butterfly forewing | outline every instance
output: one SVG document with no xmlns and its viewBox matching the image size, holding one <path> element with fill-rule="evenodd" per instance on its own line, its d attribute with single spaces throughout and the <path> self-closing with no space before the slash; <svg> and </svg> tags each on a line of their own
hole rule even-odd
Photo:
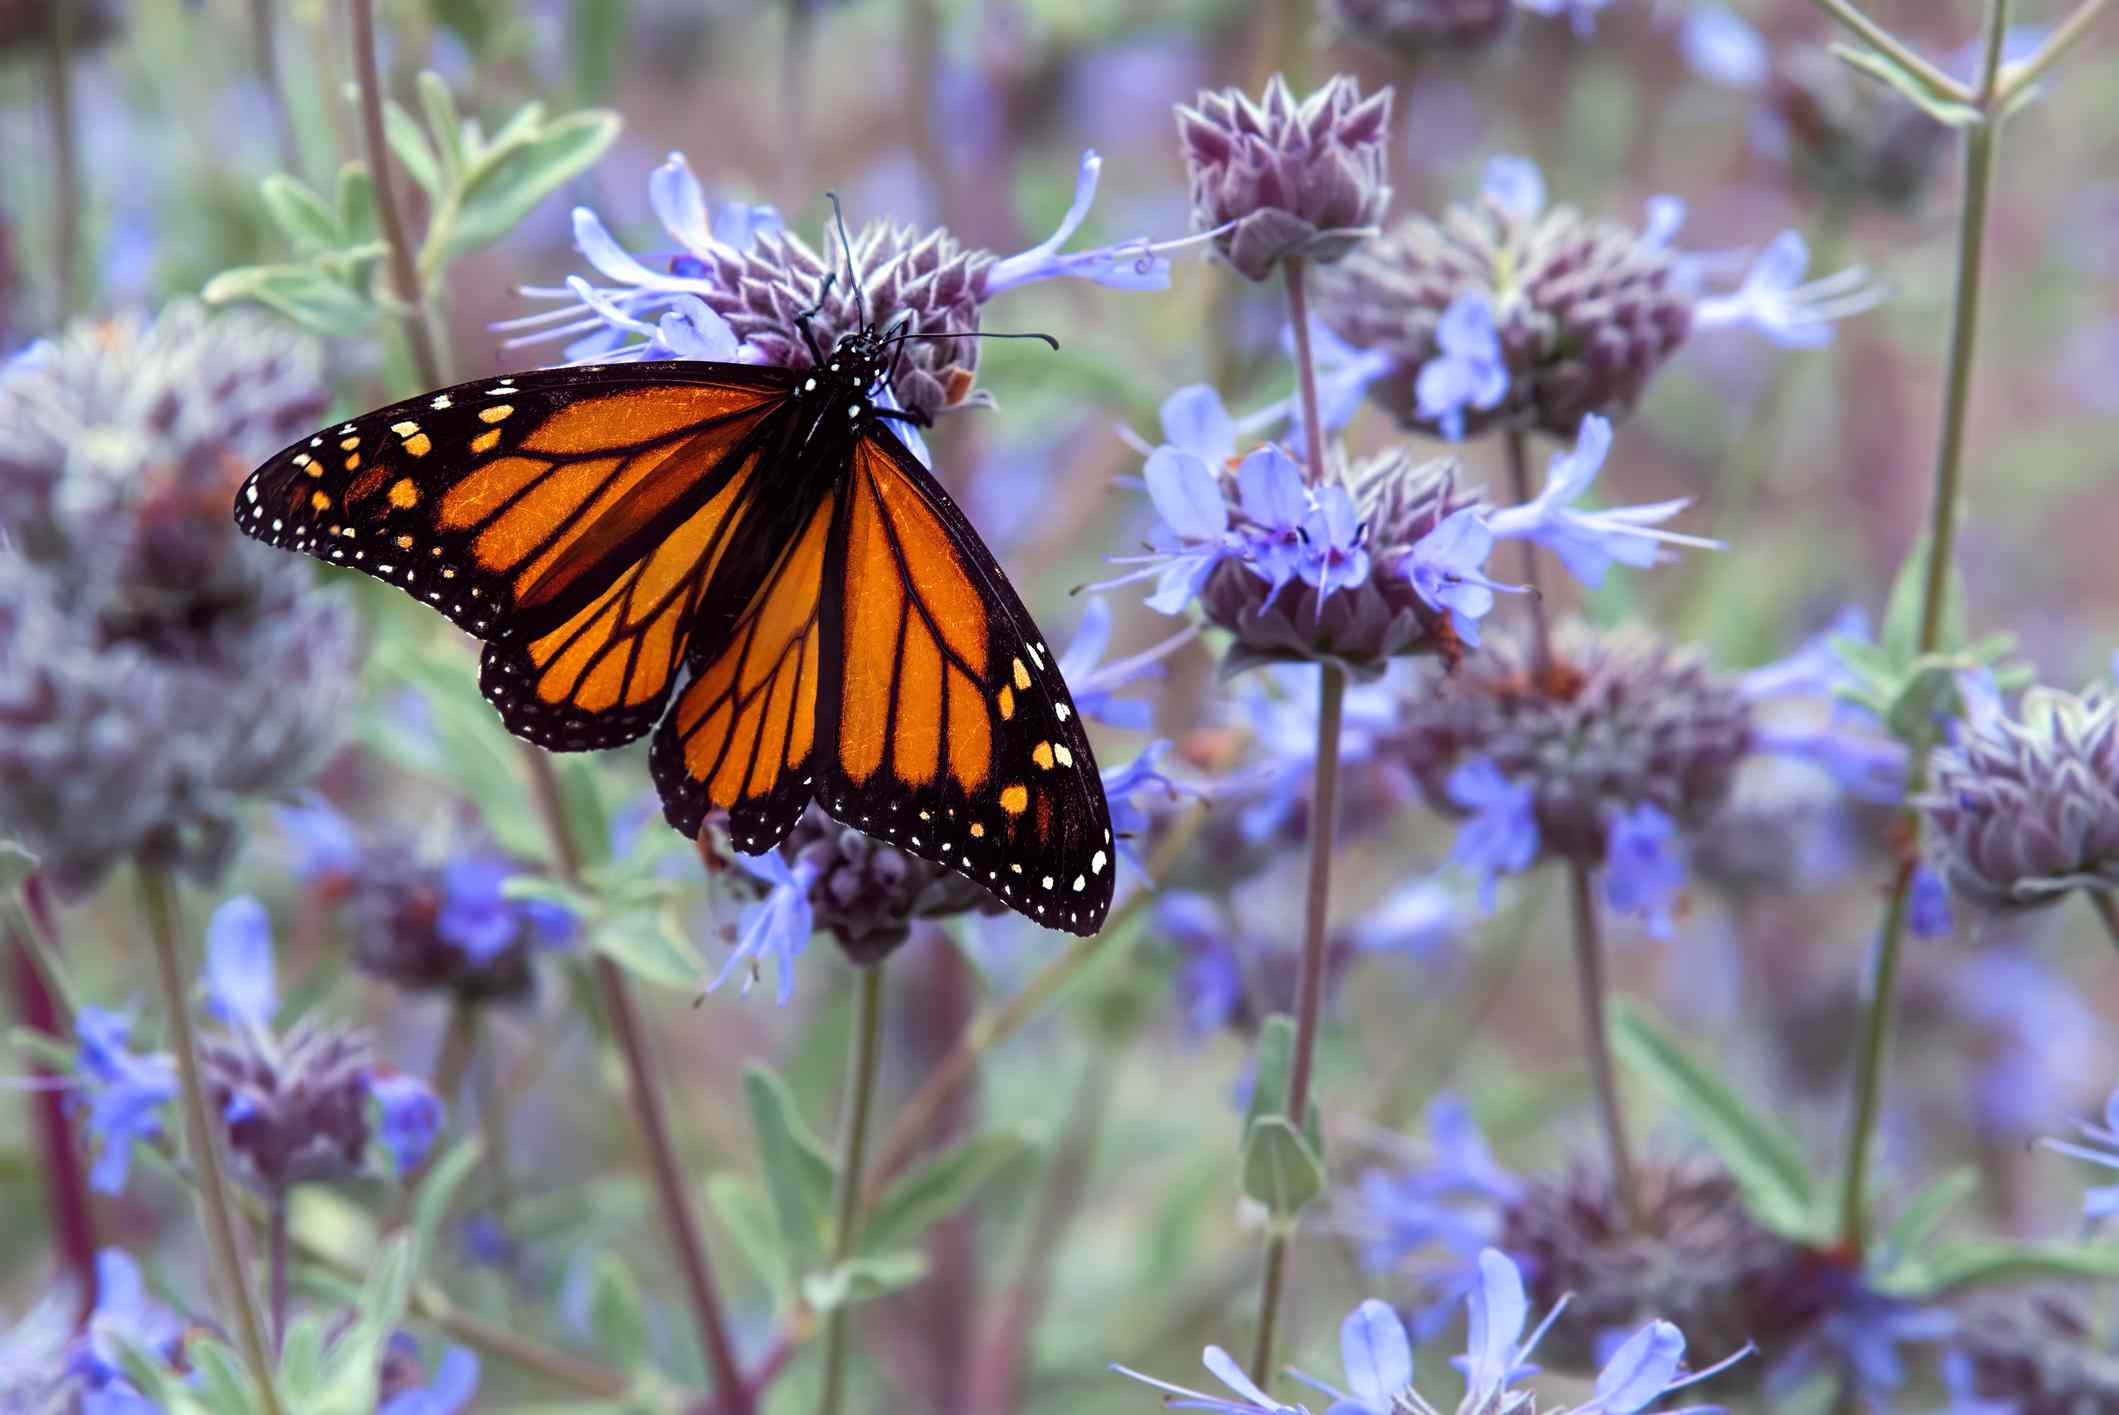
<svg viewBox="0 0 2119 1415">
<path fill-rule="evenodd" d="M 1101 926 L 1111 900 L 1115 848 L 1094 755 L 1048 649 L 997 564 L 940 486 L 871 412 L 853 364 L 834 386 L 831 367 L 804 375 L 748 365 L 672 362 L 551 370 L 459 386 L 377 411 L 296 444 L 258 470 L 237 493 L 236 520 L 254 537 L 395 583 L 487 642 L 480 683 L 512 732 L 556 750 L 609 748 L 656 730 L 649 762 L 670 823 L 692 835 L 718 807 L 739 850 L 773 849 L 814 798 L 839 819 L 969 876 L 1036 921 L 1086 935 Z"/>
</svg>

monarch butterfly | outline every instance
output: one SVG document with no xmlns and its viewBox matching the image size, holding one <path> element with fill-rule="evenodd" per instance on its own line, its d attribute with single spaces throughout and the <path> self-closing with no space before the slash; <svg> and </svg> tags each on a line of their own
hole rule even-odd
<svg viewBox="0 0 2119 1415">
<path fill-rule="evenodd" d="M 692 837 L 717 807 L 738 850 L 774 849 L 814 799 L 839 820 L 975 879 L 1035 922 L 1085 935 L 1098 930 L 1110 906 L 1116 847 L 1094 754 L 1050 650 L 998 564 L 945 491 L 888 425 L 929 420 L 875 401 L 900 341 L 927 336 L 861 324 L 823 352 L 803 315 L 795 318 L 815 362 L 805 370 L 696 360 L 561 368 L 468 383 L 397 403 L 295 443 L 254 472 L 237 492 L 235 520 L 252 537 L 396 584 L 484 641 L 480 686 L 511 732 L 557 752 L 610 749 L 654 731 L 649 766 L 670 825 Z"/>
</svg>

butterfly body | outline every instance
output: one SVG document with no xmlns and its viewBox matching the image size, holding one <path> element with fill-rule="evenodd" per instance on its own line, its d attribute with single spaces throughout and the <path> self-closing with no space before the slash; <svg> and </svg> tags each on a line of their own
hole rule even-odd
<svg viewBox="0 0 2119 1415">
<path fill-rule="evenodd" d="M 845 336 L 809 369 L 682 361 L 554 369 L 458 386 L 393 405 L 295 444 L 260 468 L 236 494 L 236 521 L 254 537 L 395 583 L 486 642 L 480 685 L 512 732 L 555 751 L 601 750 L 654 734 L 649 764 L 671 826 L 695 836 L 711 811 L 725 812 L 732 843 L 750 854 L 774 848 L 813 799 L 841 821 L 969 875 L 1038 923 L 1088 934 L 1101 925 L 1111 897 L 1115 850 L 1095 759 L 1052 655 L 997 564 L 941 487 L 889 428 L 906 417 L 871 396 L 887 365 L 887 341 L 866 330 Z"/>
</svg>

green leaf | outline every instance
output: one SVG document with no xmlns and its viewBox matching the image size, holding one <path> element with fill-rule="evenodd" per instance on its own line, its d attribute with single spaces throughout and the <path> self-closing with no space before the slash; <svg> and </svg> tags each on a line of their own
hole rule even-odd
<svg viewBox="0 0 2119 1415">
<path fill-rule="evenodd" d="M 1955 652 L 1965 639 L 1965 591 L 1962 578 L 1953 566 L 1947 575 L 1937 643 L 1924 651 L 1919 642 L 1920 625 L 1926 593 L 1931 540 L 1924 534 L 1912 547 L 1894 579 L 1879 637 L 1879 645 L 1893 665 L 1909 668 L 1923 651 L 1947 654 Z"/>
<path fill-rule="evenodd" d="M 17 841 L 0 839 L 0 893 L 12 895 L 23 887 L 40 864 L 38 856 Z"/>
<path fill-rule="evenodd" d="M 482 1156 L 483 1145 L 476 1136 L 457 1142 L 433 1163 L 421 1179 L 412 1206 L 408 1230 L 413 1247 L 413 1266 L 416 1270 L 434 1250 L 433 1243 L 457 1191 L 477 1166 Z"/>
<path fill-rule="evenodd" d="M 10 1027 L 7 1036 L 14 1050 L 32 1064 L 41 1064 L 61 1074 L 72 1071 L 78 1060 L 77 1050 L 73 1045 L 38 1030 L 20 1026 Z"/>
<path fill-rule="evenodd" d="M 911 1243 L 932 1226 L 953 1214 L 1002 1169 L 1030 1152 L 1031 1144 L 1020 1135 L 1002 1132 L 978 1136 L 961 1143 L 893 1183 L 865 1219 L 859 1231 L 859 1248 L 868 1253 Z"/>
<path fill-rule="evenodd" d="M 1894 737 L 1907 743 L 1918 744 L 1930 742 L 1937 735 L 1939 720 L 1959 716 L 1954 664 L 1931 655 L 1922 655 L 1917 665 L 1902 679 L 1884 712 L 1886 725 Z"/>
<path fill-rule="evenodd" d="M 401 1233 L 385 1241 L 379 1256 L 364 1283 L 358 1309 L 361 1322 L 374 1330 L 385 1333 L 397 1326 L 402 1319 L 409 1297 L 413 1271 L 413 1247 L 410 1235 Z"/>
<path fill-rule="evenodd" d="M 1248 1196 L 1263 1204 L 1276 1219 L 1286 1221 L 1324 1192 L 1325 1172 L 1315 1153 L 1284 1116 L 1266 1115 L 1253 1122 L 1248 1131 L 1242 1153 L 1243 1189 Z"/>
<path fill-rule="evenodd" d="M 707 1180 L 707 1198 L 722 1226 L 736 1243 L 754 1272 L 783 1299 L 790 1291 L 790 1267 L 777 1240 L 778 1229 L 772 1204 L 760 1184 L 747 1176 L 731 1171 L 720 1171 Z"/>
<path fill-rule="evenodd" d="M 574 839 L 583 854 L 585 866 L 591 868 L 609 859 L 610 828 L 596 765 L 584 755 L 562 755 L 553 763 L 563 809 Z"/>
<path fill-rule="evenodd" d="M 1254 1086 L 1244 1119 L 1243 1134 L 1247 1141 L 1253 1124 L 1266 1117 L 1285 1117 L 1291 1083 L 1296 1036 L 1295 1020 L 1285 1014 L 1271 1014 L 1260 1028 L 1254 1071 Z M 1321 1163 L 1324 1153 L 1320 1109 L 1313 1098 L 1308 1105 L 1303 1135 L 1315 1158 Z"/>
<path fill-rule="evenodd" d="M 588 1318 L 599 1357 L 620 1371 L 636 1371 L 646 1365 L 649 1337 L 646 1308 L 638 1286 L 625 1262 L 613 1252 L 598 1254 L 593 1266 Z"/>
<path fill-rule="evenodd" d="M 2119 1278 L 2119 1242 L 2084 1243 L 2073 1241 L 2021 1242 L 1996 1239 L 1976 1239 L 1945 1245 L 1925 1261 L 1910 1265 L 1877 1285 L 1892 1294 L 1924 1301 L 1979 1287 L 2052 1280 L 2106 1282 Z"/>
<path fill-rule="evenodd" d="M 620 57 L 625 53 L 633 6 L 630 0 L 572 0 L 569 10 L 567 53 L 570 57 L 576 91 L 582 101 L 599 100 L 612 90 Z"/>
<path fill-rule="evenodd" d="M 672 990 L 697 993 L 706 979 L 705 964 L 692 943 L 665 911 L 649 913 L 634 911 L 615 914 L 592 923 L 588 930 L 589 945 L 644 982 Z"/>
<path fill-rule="evenodd" d="M 616 138 L 621 122 L 614 112 L 593 110 L 561 116 L 533 135 L 485 151 L 464 177 L 454 209 L 438 219 L 430 236 L 433 248 L 422 253 L 422 264 L 431 273 L 464 253 L 496 241 L 522 221 L 536 205 L 597 160 Z"/>
<path fill-rule="evenodd" d="M 1978 1190 L 1979 1174 L 1971 1167 L 1957 1167 L 1928 1181 L 1917 1190 L 1885 1234 L 1881 1246 L 1881 1263 L 1886 1269 L 1900 1262 L 1922 1260 L 1925 1250 L 1936 1230 L 1949 1214 Z"/>
<path fill-rule="evenodd" d="M 413 180 L 432 197 L 439 198 L 443 190 L 439 162 L 434 149 L 412 115 L 394 101 L 388 101 L 384 110 L 385 140 Z"/>
<path fill-rule="evenodd" d="M 322 1317 L 315 1312 L 303 1312 L 290 1320 L 283 1342 L 279 1369 L 280 1385 L 290 1400 L 300 1400 L 319 1383 L 325 1335 Z"/>
<path fill-rule="evenodd" d="M 441 176 L 450 188 L 462 186 L 469 162 L 463 139 L 463 126 L 452 94 L 445 79 L 434 70 L 422 70 L 417 79 L 418 94 L 429 130 L 439 150 Z"/>
<path fill-rule="evenodd" d="M 822 1313 L 859 1304 L 918 1282 L 927 1273 L 927 1256 L 915 1250 L 860 1256 L 804 1278 L 800 1287 L 805 1301 L 815 1312 Z"/>
<path fill-rule="evenodd" d="M 785 1082 L 766 1066 L 754 1063 L 746 1067 L 743 1079 L 744 1096 L 756 1139 L 765 1188 L 772 1203 L 786 1258 L 797 1275 L 822 1264 L 838 1168 L 823 1145 L 808 1129 Z"/>
<path fill-rule="evenodd" d="M 342 165 L 337 178 L 336 199 L 339 229 L 343 240 L 348 245 L 379 239 L 380 229 L 373 178 L 364 164 L 355 160 Z"/>
<path fill-rule="evenodd" d="M 334 249 L 343 243 L 337 215 L 323 197 L 299 179 L 283 174 L 275 174 L 262 179 L 260 191 L 268 213 L 299 252 L 313 254 Z"/>
<path fill-rule="evenodd" d="M 1835 41 L 1829 48 L 1835 56 L 1858 70 L 1888 85 L 1939 122 L 1954 128 L 1970 127 L 1984 120 L 1979 110 L 1934 89 L 1920 76 L 1879 51 L 1859 48 Z"/>
<path fill-rule="evenodd" d="M 199 1390 L 208 1408 L 218 1411 L 240 1411 L 256 1408 L 260 1405 L 246 1370 L 233 1351 L 219 1341 L 187 1342 L 186 1355 L 197 1377 Z"/>
<path fill-rule="evenodd" d="M 202 294 L 207 303 L 219 304 L 248 299 L 258 301 L 316 333 L 341 336 L 361 333 L 374 319 L 374 309 L 359 293 L 312 265 L 285 264 L 279 265 L 241 267 L 221 273 L 208 282 Z"/>
<path fill-rule="evenodd" d="M 1761 1224 L 1785 1236 L 1800 1239 L 1814 1238 L 1819 1216 L 1813 1180 L 1794 1140 L 1745 1105 L 1721 1078 L 1692 1057 L 1641 1008 L 1622 999 L 1615 1008 L 1612 1042 L 1621 1061 L 1643 1077 L 1686 1117 L 1705 1144 L 1721 1159 L 1743 1191 L 1749 1208 Z"/>
</svg>

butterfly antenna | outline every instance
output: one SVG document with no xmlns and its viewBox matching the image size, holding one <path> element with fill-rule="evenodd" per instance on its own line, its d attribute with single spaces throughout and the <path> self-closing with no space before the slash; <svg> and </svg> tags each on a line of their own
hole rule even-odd
<svg viewBox="0 0 2119 1415">
<path fill-rule="evenodd" d="M 860 328 L 865 331 L 868 326 L 865 303 L 865 293 L 862 288 L 853 261 L 850 241 L 840 201 L 836 192 L 827 192 L 827 197 L 833 208 L 849 283 L 855 293 Z"/>
<path fill-rule="evenodd" d="M 1040 332 L 935 331 L 929 332 L 908 331 L 891 336 L 884 343 L 896 343 L 912 339 L 1035 339 L 1045 343 L 1056 352 L 1060 346 L 1055 336 Z"/>
</svg>

